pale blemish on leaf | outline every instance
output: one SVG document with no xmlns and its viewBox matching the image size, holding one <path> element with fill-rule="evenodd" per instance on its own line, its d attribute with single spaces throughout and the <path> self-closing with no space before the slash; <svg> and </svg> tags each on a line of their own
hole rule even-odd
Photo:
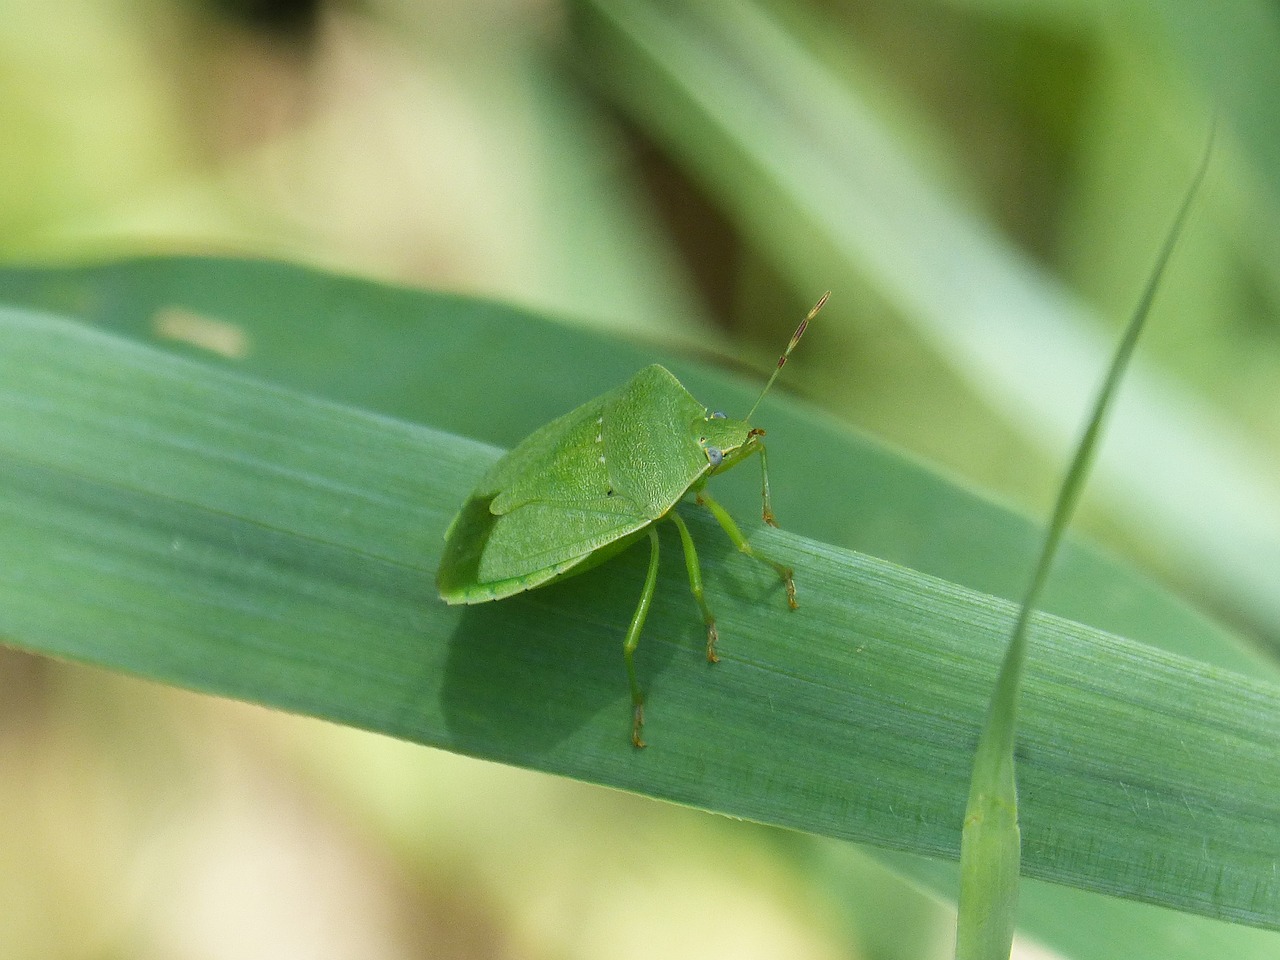
<svg viewBox="0 0 1280 960">
<path fill-rule="evenodd" d="M 230 359 L 243 359 L 249 354 L 250 344 L 248 335 L 244 329 L 236 324 L 179 307 L 170 306 L 160 308 L 152 317 L 152 332 L 160 338 L 185 343 Z"/>
</svg>

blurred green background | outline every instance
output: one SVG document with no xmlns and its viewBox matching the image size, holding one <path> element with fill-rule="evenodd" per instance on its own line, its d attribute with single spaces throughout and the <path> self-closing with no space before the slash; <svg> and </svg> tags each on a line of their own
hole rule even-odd
<svg viewBox="0 0 1280 960">
<path fill-rule="evenodd" d="M 825 288 L 835 292 L 780 386 L 1021 509 L 1043 515 L 1113 338 L 1132 306 L 1216 114 L 1217 150 L 1207 187 L 1157 303 L 1081 523 L 1090 536 L 1144 567 L 1264 651 L 1280 650 L 1280 418 L 1280 218 L 1280 11 L 1270 2 L 943 0 L 682 5 L 621 0 L 560 4 L 544 0 L 280 2 L 265 0 L 4 0 L 0 28 L 0 257 L 9 262 L 60 264 L 157 251 L 277 257 L 394 282 L 493 297 L 625 336 L 767 370 L 799 316 Z M 0 863 L 0 955 L 54 957 L 946 957 L 951 913 L 859 852 L 833 844 L 797 853 L 775 832 L 104 673 L 0 652 Z"/>
</svg>

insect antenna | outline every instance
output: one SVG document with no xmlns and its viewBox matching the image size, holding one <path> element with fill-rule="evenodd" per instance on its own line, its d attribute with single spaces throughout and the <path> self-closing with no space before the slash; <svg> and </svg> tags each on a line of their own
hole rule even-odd
<svg viewBox="0 0 1280 960">
<path fill-rule="evenodd" d="M 774 382 L 786 363 L 789 356 L 802 337 L 809 323 L 825 305 L 830 295 L 830 291 L 826 291 L 819 300 L 800 323 L 794 333 L 787 347 L 779 358 L 775 369 L 769 378 L 757 399 L 744 419 L 749 422 L 759 404 Z"/>
</svg>

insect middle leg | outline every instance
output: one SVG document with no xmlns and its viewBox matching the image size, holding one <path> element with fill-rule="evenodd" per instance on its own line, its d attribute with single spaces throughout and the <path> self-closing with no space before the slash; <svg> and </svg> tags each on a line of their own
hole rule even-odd
<svg viewBox="0 0 1280 960">
<path fill-rule="evenodd" d="M 659 542 L 655 527 L 651 524 L 648 529 L 651 551 L 649 566 L 639 602 L 630 622 L 624 642 L 624 657 L 633 703 L 633 723 L 632 742 L 635 747 L 642 748 L 646 746 L 641 736 L 644 719 L 643 714 L 644 699 L 637 680 L 634 664 L 634 655 L 656 588 L 658 570 Z"/>
<path fill-rule="evenodd" d="M 752 548 L 736 523 L 725 509 L 709 495 L 700 490 L 697 494 L 697 502 L 708 508 L 734 544 L 742 552 L 774 568 L 783 582 L 786 591 L 788 606 L 793 610 L 798 608 L 792 569 L 759 553 Z"/>
<path fill-rule="evenodd" d="M 702 611 L 707 630 L 707 639 L 706 656 L 709 663 L 716 663 L 719 659 L 715 650 L 718 634 L 715 619 L 705 600 L 700 565 L 693 540 L 687 526 L 681 517 L 673 510 L 667 515 L 677 527 L 682 543 L 691 590 Z"/>
</svg>

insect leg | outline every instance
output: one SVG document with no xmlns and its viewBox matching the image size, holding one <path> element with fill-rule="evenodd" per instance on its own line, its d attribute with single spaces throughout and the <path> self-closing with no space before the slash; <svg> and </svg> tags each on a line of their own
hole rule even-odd
<svg viewBox="0 0 1280 960">
<path fill-rule="evenodd" d="M 624 655 L 633 705 L 633 723 L 632 742 L 635 747 L 642 748 L 646 746 L 641 737 L 644 699 L 637 680 L 633 658 L 656 588 L 658 569 L 659 543 L 655 527 L 651 524 L 648 530 L 651 552 L 648 570 L 639 602 L 630 622 L 624 643 Z"/>
<path fill-rule="evenodd" d="M 767 466 L 767 455 L 765 446 L 763 442 L 758 442 L 758 450 L 762 471 L 762 497 L 763 505 L 762 518 L 767 524 L 776 528 L 778 525 L 772 510 L 770 500 L 770 487 Z"/>
<path fill-rule="evenodd" d="M 748 555 L 773 567 L 782 580 L 786 590 L 788 606 L 793 610 L 798 608 L 792 569 L 760 554 L 752 548 L 733 519 L 719 503 L 703 491 L 698 491 L 696 502 L 708 508 L 737 548 Z"/>
<path fill-rule="evenodd" d="M 674 509 L 667 515 L 678 528 L 683 548 L 691 590 L 701 609 L 707 629 L 707 642 L 706 655 L 709 663 L 719 662 L 715 648 L 718 637 L 715 619 L 705 600 L 700 565 L 692 538 L 685 522 Z"/>
</svg>

